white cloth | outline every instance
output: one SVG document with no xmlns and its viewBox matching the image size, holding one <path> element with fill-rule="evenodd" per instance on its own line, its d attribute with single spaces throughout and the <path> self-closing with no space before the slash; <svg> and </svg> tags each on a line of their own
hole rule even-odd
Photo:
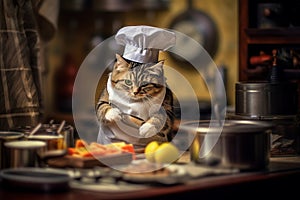
<svg viewBox="0 0 300 200">
<path fill-rule="evenodd" d="M 124 50 L 123 57 L 129 60 L 142 63 L 154 63 L 158 61 L 158 55 L 160 50 L 164 51 L 171 47 L 175 45 L 176 38 L 174 33 L 170 31 L 163 29 L 155 27 L 149 26 L 128 26 L 120 29 L 117 33 L 115 37 L 117 44 L 125 46 Z"/>
</svg>

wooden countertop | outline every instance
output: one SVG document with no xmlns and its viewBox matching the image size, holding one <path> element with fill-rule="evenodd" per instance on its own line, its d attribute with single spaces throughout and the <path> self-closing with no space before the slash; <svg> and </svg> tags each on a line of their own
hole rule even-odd
<svg viewBox="0 0 300 200">
<path fill-rule="evenodd" d="M 48 193 L 19 191 L 17 188 L 4 188 L 2 184 L 0 188 L 0 199 L 3 200 L 20 199 L 29 200 L 47 200 L 51 199 L 60 200 L 69 200 L 78 199 L 82 200 L 103 199 L 186 199 L 190 197 L 200 199 L 213 199 L 217 198 L 224 199 L 228 198 L 233 199 L 242 199 L 242 197 L 252 198 L 256 198 L 263 195 L 272 198 L 284 197 L 286 199 L 295 195 L 299 195 L 300 167 L 300 157 L 296 156 L 297 157 L 282 157 L 272 158 L 268 169 L 259 171 L 245 172 L 214 176 L 206 176 L 190 180 L 183 184 L 168 186 L 152 186 L 145 189 L 128 191 L 124 192 L 125 191 L 97 191 L 83 190 L 71 188 L 70 190 L 64 192 Z"/>
</svg>

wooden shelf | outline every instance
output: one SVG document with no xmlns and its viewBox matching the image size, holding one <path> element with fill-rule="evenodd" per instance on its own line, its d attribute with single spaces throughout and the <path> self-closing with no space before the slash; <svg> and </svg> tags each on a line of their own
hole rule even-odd
<svg viewBox="0 0 300 200">
<path fill-rule="evenodd" d="M 282 48 L 287 48 L 300 49 L 300 27 L 291 27 L 257 28 L 254 27 L 257 20 L 257 10 L 258 4 L 267 2 L 263 0 L 257 0 L 253 1 L 247 0 L 239 0 L 239 12 L 238 10 L 239 16 L 239 81 L 245 81 L 250 80 L 253 78 L 245 73 L 251 67 L 249 63 L 250 57 L 257 55 L 266 48 L 266 49 L 275 48 L 279 49 Z M 294 70 L 286 70 L 287 74 L 294 79 L 300 79 L 297 72 L 296 74 Z M 284 3 L 284 0 L 276 0 L 275 3 Z M 292 66 L 288 68 L 294 68 Z"/>
<path fill-rule="evenodd" d="M 284 28 L 264 29 L 248 28 L 244 30 L 248 38 L 247 43 L 250 44 L 300 44 L 300 28 Z"/>
<path fill-rule="evenodd" d="M 245 30 L 246 34 L 250 37 L 252 37 L 259 36 L 257 37 L 263 36 L 280 37 L 294 37 L 299 38 L 300 32 L 300 27 L 290 27 L 288 28 L 268 28 L 264 29 L 254 28 L 246 28 Z"/>
</svg>

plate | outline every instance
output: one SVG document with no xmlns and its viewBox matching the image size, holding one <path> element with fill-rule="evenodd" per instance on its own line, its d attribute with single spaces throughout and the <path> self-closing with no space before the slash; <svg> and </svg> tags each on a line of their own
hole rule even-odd
<svg viewBox="0 0 300 200">
<path fill-rule="evenodd" d="M 57 167 L 61 168 L 65 167 L 84 168 L 91 168 L 97 166 L 111 166 L 126 165 L 131 163 L 133 159 L 133 155 L 131 153 L 123 152 L 123 153 L 104 156 L 98 157 L 77 157 L 68 155 L 63 157 L 56 158 L 52 158 L 47 160 L 47 163 L 49 167 Z"/>
<path fill-rule="evenodd" d="M 163 166 L 160 168 L 156 168 L 156 170 L 155 171 L 135 172 L 130 173 L 123 171 L 125 172 L 122 177 L 122 180 L 134 183 L 144 183 L 142 184 L 149 183 L 155 183 L 167 185 L 180 184 L 184 182 L 188 179 L 188 175 L 187 172 L 183 166 L 174 164 Z"/>
<path fill-rule="evenodd" d="M 24 168 L 11 168 L 5 169 L 0 172 L 0 176 L 2 179 L 2 185 L 9 189 L 31 190 L 38 191 L 50 192 L 57 191 L 65 191 L 69 189 L 69 182 L 71 178 L 68 173 L 60 170 L 51 169 L 43 168 L 36 168 L 26 167 Z"/>
</svg>

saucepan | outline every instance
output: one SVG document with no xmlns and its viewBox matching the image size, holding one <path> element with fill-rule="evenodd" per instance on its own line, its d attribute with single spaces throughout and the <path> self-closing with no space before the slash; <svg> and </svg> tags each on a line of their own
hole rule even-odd
<svg viewBox="0 0 300 200">
<path fill-rule="evenodd" d="M 182 130 L 187 131 L 188 135 L 193 138 L 192 143 L 189 150 L 191 161 L 197 164 L 209 165 L 224 168 L 233 168 L 241 170 L 253 170 L 264 169 L 269 165 L 270 151 L 270 137 L 273 124 L 265 122 L 246 120 L 225 120 L 223 126 L 219 126 L 219 121 L 199 120 L 201 121 L 191 121 L 183 123 Z"/>
<path fill-rule="evenodd" d="M 44 141 L 48 143 L 55 143 L 55 139 L 56 140 L 58 145 L 58 149 L 61 149 L 63 144 L 66 147 L 74 147 L 75 143 L 74 136 L 74 128 L 63 120 L 60 124 L 54 123 L 52 119 L 48 124 L 46 123 L 43 124 L 41 123 L 34 127 L 26 126 L 28 127 L 20 127 L 15 130 L 25 133 L 25 138 L 29 140 L 40 140 Z M 52 148 L 53 150 L 53 144 L 51 144 Z"/>
<path fill-rule="evenodd" d="M 0 169 L 1 169 L 5 168 L 7 161 L 8 163 L 6 156 L 7 156 L 5 150 L 4 143 L 12 141 L 17 141 L 23 139 L 24 135 L 22 132 L 12 131 L 1 131 L 0 134 Z"/>
<path fill-rule="evenodd" d="M 10 141 L 4 143 L 4 154 L 5 152 L 4 158 L 6 162 L 3 168 L 9 168 L 32 167 L 43 167 L 47 165 L 47 160 L 50 158 L 63 156 L 67 154 L 67 149 L 57 149 L 55 143 L 55 149 L 49 150 L 49 148 L 52 143 L 49 146 L 49 141 L 53 142 L 50 138 L 50 140 L 44 140 L 46 141 L 38 140 L 28 140 Z"/>
<path fill-rule="evenodd" d="M 18 141 L 12 141 L 4 143 L 5 149 L 4 148 L 5 154 L 6 164 L 3 168 L 10 168 L 29 167 L 36 167 L 40 166 L 38 157 L 43 154 L 46 150 L 46 143 L 41 141 L 31 141 L 22 140 Z"/>
</svg>

